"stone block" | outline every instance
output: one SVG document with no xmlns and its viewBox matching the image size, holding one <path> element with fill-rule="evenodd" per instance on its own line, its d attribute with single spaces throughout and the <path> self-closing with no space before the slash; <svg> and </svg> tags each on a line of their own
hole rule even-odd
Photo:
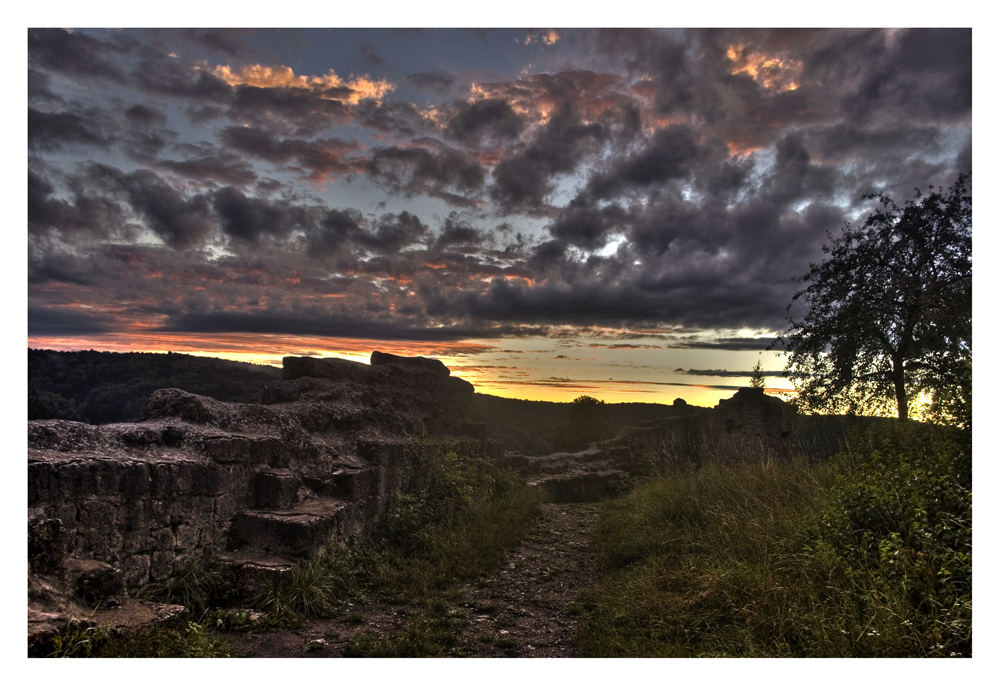
<svg viewBox="0 0 1000 686">
<path fill-rule="evenodd" d="M 58 518 L 36 517 L 28 520 L 28 552 L 29 568 L 33 571 L 39 573 L 50 573 L 59 569 L 66 552 L 66 537 L 62 521 Z"/>
<path fill-rule="evenodd" d="M 257 473 L 253 480 L 253 500 L 256 507 L 261 508 L 285 508 L 291 506 L 295 501 L 297 492 L 301 482 L 299 477 L 293 473 L 267 470 Z"/>
<path fill-rule="evenodd" d="M 161 581 L 169 578 L 173 570 L 176 557 L 173 552 L 157 551 L 152 554 L 150 560 L 150 570 L 149 574 L 152 581 Z"/>
<path fill-rule="evenodd" d="M 143 554 L 138 554 L 125 557 L 120 566 L 125 583 L 128 588 L 137 588 L 149 582 L 150 573 L 151 559 L 149 555 Z"/>
<path fill-rule="evenodd" d="M 65 561 L 65 577 L 78 598 L 90 607 L 103 606 L 114 606 L 120 604 L 125 595 L 125 587 L 123 575 L 120 570 L 107 563 L 95 560 L 86 560 L 73 559 Z"/>
</svg>

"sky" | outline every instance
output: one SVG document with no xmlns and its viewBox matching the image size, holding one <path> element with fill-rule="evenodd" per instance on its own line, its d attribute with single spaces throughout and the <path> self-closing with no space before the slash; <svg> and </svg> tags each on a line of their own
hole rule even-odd
<svg viewBox="0 0 1000 686">
<path fill-rule="evenodd" d="M 372 350 L 436 357 L 487 394 L 565 401 L 585 393 L 610 401 L 714 403 L 746 384 L 758 360 L 771 393 L 790 389 L 776 337 L 786 326 L 800 277 L 823 256 L 823 241 L 874 207 L 865 194 L 885 192 L 904 202 L 917 187 L 946 186 L 972 167 L 972 32 L 968 29 L 553 29 L 27 29 L 28 178 L 27 294 L 29 348 L 186 352 L 278 365 L 284 355 L 338 356 L 366 361 Z"/>
</svg>

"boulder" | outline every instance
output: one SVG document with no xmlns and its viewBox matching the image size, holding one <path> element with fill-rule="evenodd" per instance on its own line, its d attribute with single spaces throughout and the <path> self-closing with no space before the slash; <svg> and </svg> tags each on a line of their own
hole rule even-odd
<svg viewBox="0 0 1000 686">
<path fill-rule="evenodd" d="M 362 363 L 336 358 L 285 357 L 283 360 L 282 379 L 289 381 L 304 377 L 320 378 L 335 381 L 346 381 L 358 383 L 364 383 L 367 379 L 370 367 Z"/>
<path fill-rule="evenodd" d="M 440 360 L 418 356 L 412 357 L 399 356 L 374 350 L 370 357 L 371 366 L 374 367 L 385 365 L 394 365 L 405 368 L 426 370 L 431 372 L 440 376 L 446 377 L 450 375 L 450 371 Z"/>
</svg>

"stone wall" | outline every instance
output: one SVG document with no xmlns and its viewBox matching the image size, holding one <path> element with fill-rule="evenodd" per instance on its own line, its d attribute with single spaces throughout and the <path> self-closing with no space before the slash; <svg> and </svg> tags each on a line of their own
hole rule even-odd
<svg viewBox="0 0 1000 686">
<path fill-rule="evenodd" d="M 428 433 L 428 427 L 450 429 L 452 434 L 473 423 L 464 398 L 471 386 L 422 360 L 384 356 L 375 367 L 338 361 L 288 359 L 285 379 L 264 390 L 265 404 L 225 403 L 171 388 L 152 393 L 142 423 L 95 426 L 62 420 L 29 421 L 28 489 L 30 573 L 56 581 L 82 559 L 112 567 L 130 591 L 169 577 L 180 562 L 205 555 L 239 557 L 242 563 L 278 558 L 285 567 L 331 543 L 350 544 L 369 535 L 394 494 L 429 458 L 454 449 L 470 455 L 499 457 L 498 445 L 475 438 Z"/>
</svg>

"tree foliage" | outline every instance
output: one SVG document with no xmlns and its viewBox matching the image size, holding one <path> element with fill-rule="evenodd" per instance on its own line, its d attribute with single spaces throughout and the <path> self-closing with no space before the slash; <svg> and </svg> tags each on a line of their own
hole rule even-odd
<svg viewBox="0 0 1000 686">
<path fill-rule="evenodd" d="M 878 206 L 861 225 L 848 225 L 823 248 L 828 258 L 812 266 L 802 279 L 808 285 L 793 298 L 804 303 L 807 315 L 799 322 L 789 316 L 790 326 L 782 336 L 789 354 L 789 368 L 800 391 L 800 402 L 808 409 L 829 411 L 886 412 L 894 408 L 900 420 L 909 417 L 914 399 L 922 393 L 930 394 L 932 411 L 938 418 L 962 425 L 971 423 L 971 194 L 969 177 L 963 174 L 948 190 L 932 189 L 925 195 L 918 192 L 901 207 L 885 194 L 866 196 L 878 200 Z"/>
<path fill-rule="evenodd" d="M 762 390 L 765 390 L 765 378 L 761 362 L 759 358 L 753 369 L 750 378 L 750 388 Z"/>
</svg>

